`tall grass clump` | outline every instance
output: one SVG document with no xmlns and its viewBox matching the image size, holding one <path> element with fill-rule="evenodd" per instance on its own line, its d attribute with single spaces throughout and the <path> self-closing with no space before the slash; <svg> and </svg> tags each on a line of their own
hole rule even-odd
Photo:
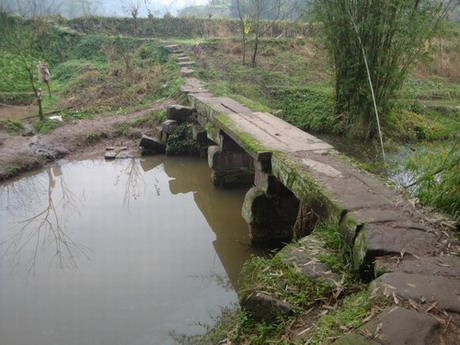
<svg viewBox="0 0 460 345">
<path fill-rule="evenodd" d="M 453 216 L 457 221 L 460 220 L 460 195 L 459 191 L 460 185 L 460 144 L 457 143 L 452 146 L 447 146 L 433 150 L 427 150 L 409 158 L 406 163 L 406 169 L 413 174 L 412 183 L 406 186 L 412 193 L 424 203 Z"/>
</svg>

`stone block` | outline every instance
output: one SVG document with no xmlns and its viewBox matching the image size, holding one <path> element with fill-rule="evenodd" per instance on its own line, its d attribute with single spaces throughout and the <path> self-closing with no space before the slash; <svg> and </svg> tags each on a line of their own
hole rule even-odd
<svg viewBox="0 0 460 345">
<path fill-rule="evenodd" d="M 353 247 L 353 261 L 354 269 L 358 271 L 374 261 L 375 257 L 386 255 L 401 255 L 402 252 L 409 254 L 421 256 L 428 254 L 432 249 L 432 244 L 436 242 L 436 236 L 432 233 L 422 231 L 413 229 L 401 228 L 396 228 L 386 224 L 365 224 L 356 237 Z"/>
<path fill-rule="evenodd" d="M 439 321 L 423 313 L 418 312 L 401 307 L 392 307 L 381 314 L 375 319 L 362 326 L 360 329 L 362 333 L 367 334 L 384 345 L 419 345 L 434 344 L 433 340 L 435 336 L 436 331 L 440 325 Z"/>
<path fill-rule="evenodd" d="M 162 131 L 168 134 L 168 135 L 172 134 L 176 130 L 178 126 L 177 121 L 173 120 L 166 120 L 161 124 L 162 128 Z"/>
<path fill-rule="evenodd" d="M 191 107 L 178 105 L 173 105 L 167 108 L 167 116 L 168 120 L 174 120 L 178 122 L 179 123 L 187 121 L 192 115 L 193 114 L 193 110 Z"/>
<path fill-rule="evenodd" d="M 386 273 L 397 271 L 408 273 L 413 273 L 429 275 L 439 275 L 451 278 L 455 278 L 460 277 L 460 257 L 456 256 L 443 256 L 433 257 L 429 256 L 416 258 L 411 256 L 405 256 L 401 261 L 399 257 L 379 257 L 375 262 L 375 268 L 376 276 Z"/>
<path fill-rule="evenodd" d="M 372 291 L 376 290 L 382 293 L 387 293 L 394 294 L 398 297 L 408 300 L 410 299 L 419 303 L 437 303 L 436 308 L 442 309 L 460 314 L 460 281 L 440 276 L 433 275 L 411 274 L 400 272 L 393 272 L 384 274 L 375 280 L 370 287 Z"/>
<path fill-rule="evenodd" d="M 143 135 L 140 142 L 139 146 L 143 148 L 143 150 L 142 154 L 148 154 L 165 153 L 165 148 L 166 148 L 165 144 L 157 139 L 144 135 Z"/>
<path fill-rule="evenodd" d="M 105 159 L 108 160 L 112 160 L 116 158 L 117 154 L 117 152 L 115 151 L 107 151 L 104 156 Z"/>
<path fill-rule="evenodd" d="M 211 176 L 213 184 L 218 187 L 226 188 L 249 187 L 253 186 L 254 176 L 254 171 L 249 169 L 240 169 L 236 171 L 224 172 L 217 172 L 213 171 Z"/>
<path fill-rule="evenodd" d="M 293 314 L 293 307 L 287 303 L 279 300 L 273 297 L 266 293 L 258 291 L 255 291 L 245 298 L 242 299 L 241 303 L 241 307 L 247 312 L 251 314 L 254 319 L 268 321 L 268 322 L 273 321 L 279 316 L 287 317 Z"/>
</svg>

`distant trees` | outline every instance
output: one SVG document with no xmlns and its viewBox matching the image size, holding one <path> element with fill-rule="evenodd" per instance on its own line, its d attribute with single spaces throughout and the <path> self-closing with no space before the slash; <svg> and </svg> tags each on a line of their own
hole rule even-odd
<svg viewBox="0 0 460 345">
<path fill-rule="evenodd" d="M 327 50 L 333 62 L 336 76 L 335 83 L 336 113 L 348 124 L 351 135 L 368 139 L 376 135 L 379 127 L 378 115 L 384 120 L 391 110 L 395 97 L 411 67 L 428 52 L 428 43 L 438 30 L 453 1 L 425 0 L 313 0 L 313 12 L 317 20 L 322 23 L 320 27 Z"/>
</svg>

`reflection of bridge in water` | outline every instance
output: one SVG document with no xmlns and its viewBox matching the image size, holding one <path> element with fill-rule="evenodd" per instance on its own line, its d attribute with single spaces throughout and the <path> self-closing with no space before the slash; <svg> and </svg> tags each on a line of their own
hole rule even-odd
<svg viewBox="0 0 460 345">
<path fill-rule="evenodd" d="M 182 157 L 178 158 L 166 158 L 162 156 L 156 156 L 140 162 L 145 173 L 163 164 L 165 173 L 173 179 L 168 182 L 171 194 L 192 193 L 196 204 L 216 236 L 213 245 L 231 283 L 234 288 L 238 287 L 239 274 L 245 262 L 254 250 L 250 248 L 250 243 L 248 227 L 241 215 L 241 211 L 245 190 L 223 190 L 214 186 L 211 181 L 209 167 L 201 160 Z M 187 169 L 184 165 L 184 160 L 187 160 Z"/>
</svg>

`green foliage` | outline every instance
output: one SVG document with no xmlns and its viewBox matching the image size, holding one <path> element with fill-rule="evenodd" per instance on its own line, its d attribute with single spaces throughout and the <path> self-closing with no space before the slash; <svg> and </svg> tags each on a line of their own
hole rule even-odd
<svg viewBox="0 0 460 345">
<path fill-rule="evenodd" d="M 24 127 L 22 123 L 18 120 L 13 120 L 9 119 L 5 120 L 1 119 L 0 122 L 0 129 L 5 129 L 8 133 L 13 134 L 15 134 L 21 131 Z"/>
<path fill-rule="evenodd" d="M 335 97 L 336 97 L 335 112 L 346 117 L 349 127 L 349 133 L 364 138 L 369 138 L 375 135 L 377 126 L 366 63 L 367 63 L 375 94 L 375 99 L 381 118 L 385 118 L 391 110 L 397 93 L 401 87 L 410 67 L 426 53 L 425 46 L 426 41 L 432 38 L 439 28 L 443 11 L 439 1 L 431 0 L 415 1 L 411 0 L 386 1 L 382 0 L 315 0 L 313 4 L 314 12 L 318 20 L 323 23 L 321 29 L 327 49 L 334 64 L 336 76 Z"/>
<path fill-rule="evenodd" d="M 45 120 L 36 121 L 38 122 L 34 123 L 34 127 L 38 132 L 43 134 L 51 131 L 56 128 L 60 125 L 60 122 L 59 121 L 51 120 L 47 118 L 43 119 Z"/>
<path fill-rule="evenodd" d="M 408 158 L 406 165 L 406 169 L 413 174 L 413 182 L 409 190 L 424 203 L 453 216 L 455 219 L 460 220 L 460 193 L 458 192 L 460 187 L 460 147 L 458 143 L 451 145 L 446 145 L 440 148 L 433 148 L 427 147 L 426 151 Z"/>
<path fill-rule="evenodd" d="M 30 91 L 31 87 L 29 82 L 27 73 L 24 69 L 19 56 L 3 50 L 0 50 L 0 91 Z"/>
<path fill-rule="evenodd" d="M 282 109 L 282 117 L 290 123 L 302 129 L 316 132 L 341 133 L 344 131 L 344 127 L 334 114 L 334 106 L 333 97 L 330 91 L 324 89 L 308 87 L 302 88 L 281 88 L 274 91 L 275 100 L 278 108 Z"/>
<path fill-rule="evenodd" d="M 166 153 L 168 155 L 188 155 L 186 156 L 195 155 L 200 155 L 203 150 L 200 146 L 200 144 L 193 139 L 190 134 L 189 128 L 191 128 L 188 123 L 184 123 L 179 125 L 175 131 L 167 138 Z"/>
</svg>

